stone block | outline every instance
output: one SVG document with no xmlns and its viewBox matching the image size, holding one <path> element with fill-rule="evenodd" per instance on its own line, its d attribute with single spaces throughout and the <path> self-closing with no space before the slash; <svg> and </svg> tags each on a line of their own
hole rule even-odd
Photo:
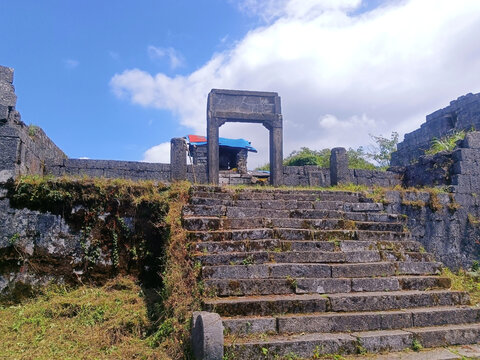
<svg viewBox="0 0 480 360">
<path fill-rule="evenodd" d="M 368 263 L 364 264 L 352 264 L 332 265 L 332 277 L 336 278 L 340 277 L 353 278 L 361 277 L 380 276 L 389 276 L 394 275 L 395 271 L 395 266 L 391 263 Z"/>
<path fill-rule="evenodd" d="M 351 334 L 357 338 L 361 346 L 369 352 L 400 351 L 404 349 L 410 348 L 413 340 L 412 334 L 408 332 L 399 330 L 393 330 L 385 331 L 380 331 L 355 333 Z"/>
<path fill-rule="evenodd" d="M 345 293 L 351 291 L 351 287 L 350 280 L 346 279 L 297 279 L 296 294 L 311 293 L 317 293 L 321 294 L 328 293 Z"/>
<path fill-rule="evenodd" d="M 479 322 L 480 320 L 480 309 L 465 307 L 463 308 L 449 308 L 415 309 L 411 310 L 413 321 L 413 327 L 423 327 L 462 323 L 463 324 Z"/>
<path fill-rule="evenodd" d="M 355 278 L 352 281 L 352 291 L 356 292 L 369 291 L 367 292 L 376 291 L 393 291 L 400 290 L 399 280 L 395 278 Z"/>
<path fill-rule="evenodd" d="M 4 123 L 8 120 L 9 110 L 8 106 L 2 105 L 0 103 L 0 125 L 2 122 Z"/>
<path fill-rule="evenodd" d="M 474 344 L 480 342 L 480 324 L 468 324 L 466 325 L 451 325 L 439 327 L 433 327 L 414 329 L 409 329 L 409 332 L 413 333 L 415 338 L 420 342 L 423 347 L 435 347 L 468 344 Z"/>
<path fill-rule="evenodd" d="M 250 334 L 260 334 L 269 332 L 274 333 L 277 331 L 277 320 L 273 317 L 258 318 L 252 317 L 247 317 L 239 319 L 224 319 L 223 324 L 225 329 L 228 334 L 239 334 L 243 335 Z"/>
<path fill-rule="evenodd" d="M 476 149 L 480 149 L 480 132 L 478 131 L 474 131 L 476 132 L 471 132 L 466 134 L 464 141 L 463 139 L 462 147 L 467 148 Z"/>
<path fill-rule="evenodd" d="M 452 154 L 452 159 L 455 161 L 453 162 L 462 161 L 476 162 L 480 161 L 480 149 L 475 149 L 462 148 L 455 150 Z"/>
<path fill-rule="evenodd" d="M 14 69 L 8 67 L 0 66 L 0 81 L 7 82 L 7 83 L 11 84 L 13 83 Z"/>
<path fill-rule="evenodd" d="M 0 104 L 9 107 L 15 107 L 17 98 L 14 91 L 13 85 L 10 84 L 6 82 L 0 81 Z"/>
</svg>

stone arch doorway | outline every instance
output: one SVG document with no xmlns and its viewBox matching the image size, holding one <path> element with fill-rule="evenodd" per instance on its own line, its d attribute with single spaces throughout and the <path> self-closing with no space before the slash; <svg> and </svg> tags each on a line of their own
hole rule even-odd
<svg viewBox="0 0 480 360">
<path fill-rule="evenodd" d="M 207 111 L 207 142 L 208 152 L 207 161 L 208 181 L 212 184 L 218 184 L 219 180 L 219 127 L 228 122 L 259 123 L 269 130 L 270 185 L 278 186 L 283 184 L 283 122 L 281 112 L 281 105 L 280 98 L 277 93 L 273 92 L 243 91 L 234 90 L 212 89 L 208 96 Z"/>
</svg>

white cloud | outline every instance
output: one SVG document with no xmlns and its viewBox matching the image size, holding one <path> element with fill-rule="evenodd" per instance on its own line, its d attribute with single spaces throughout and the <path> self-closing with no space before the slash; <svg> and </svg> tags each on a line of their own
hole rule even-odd
<svg viewBox="0 0 480 360">
<path fill-rule="evenodd" d="M 143 160 L 141 160 L 145 162 L 158 163 L 170 163 L 170 146 L 171 146 L 170 142 L 165 142 L 158 145 L 152 147 L 146 151 L 145 152 L 143 156 Z"/>
<path fill-rule="evenodd" d="M 72 59 L 66 59 L 63 61 L 64 63 L 65 68 L 70 69 L 74 69 L 78 67 L 80 63 L 78 60 Z"/>
<path fill-rule="evenodd" d="M 166 48 L 162 47 L 157 47 L 150 45 L 147 50 L 149 55 L 152 60 L 156 60 L 164 58 L 168 58 L 171 69 L 175 69 L 179 67 L 183 66 L 184 62 L 183 56 L 175 49 L 171 47 Z"/>
<path fill-rule="evenodd" d="M 407 132 L 416 129 L 425 119 L 426 114 L 447 105 L 450 100 L 466 93 L 480 91 L 478 76 L 480 72 L 480 47 L 476 46 L 480 29 L 480 0 L 429 0 L 389 1 L 375 10 L 356 16 L 348 15 L 362 2 L 355 0 L 244 0 L 242 5 L 261 15 L 270 18 L 272 22 L 251 31 L 230 50 L 216 54 L 204 65 L 189 75 L 170 77 L 161 73 L 153 75 L 139 69 L 129 69 L 111 79 L 111 87 L 116 94 L 142 106 L 169 110 L 177 116 L 181 124 L 200 134 L 205 133 L 206 124 L 205 115 L 207 93 L 213 88 L 224 88 L 277 91 L 282 98 L 282 107 L 284 118 L 284 155 L 304 145 L 316 149 L 335 146 L 355 147 L 371 143 L 368 133 L 389 135 L 391 131 Z M 255 125 L 233 124 L 220 128 L 221 136 L 246 137 L 264 156 L 255 160 L 255 165 L 268 160 L 268 136 Z"/>
</svg>

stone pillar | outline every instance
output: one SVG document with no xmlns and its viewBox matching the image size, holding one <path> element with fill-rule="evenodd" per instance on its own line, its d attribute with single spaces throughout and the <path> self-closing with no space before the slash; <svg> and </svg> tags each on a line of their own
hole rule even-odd
<svg viewBox="0 0 480 360">
<path fill-rule="evenodd" d="M 207 121 L 207 142 L 208 150 L 207 148 L 208 178 L 208 182 L 211 184 L 218 185 L 219 179 L 219 127 L 217 119 L 213 118 L 209 118 Z"/>
<path fill-rule="evenodd" d="M 0 123 L 6 123 L 8 118 L 9 112 L 16 104 L 16 96 L 14 91 L 13 82 L 13 69 L 11 68 L 0 66 Z"/>
<path fill-rule="evenodd" d="M 335 186 L 335 185 L 348 183 L 350 180 L 350 176 L 348 166 L 348 158 L 347 153 L 345 148 L 338 147 L 331 150 L 330 164 L 330 168 L 331 186 Z"/>
<path fill-rule="evenodd" d="M 186 142 L 184 138 L 172 138 L 171 141 L 170 165 L 171 167 L 171 181 L 180 180 L 186 180 L 187 176 L 187 166 L 186 155 L 187 147 Z"/>
<path fill-rule="evenodd" d="M 278 186 L 283 185 L 283 133 L 281 125 L 281 121 L 279 126 L 274 126 L 269 130 L 270 138 L 270 184 L 273 186 Z"/>
<path fill-rule="evenodd" d="M 220 315 L 216 313 L 206 312 L 194 312 L 192 318 L 192 327 L 191 340 L 193 353 L 195 360 L 222 360 L 224 357 L 224 337 L 223 333 L 224 329 Z"/>
</svg>

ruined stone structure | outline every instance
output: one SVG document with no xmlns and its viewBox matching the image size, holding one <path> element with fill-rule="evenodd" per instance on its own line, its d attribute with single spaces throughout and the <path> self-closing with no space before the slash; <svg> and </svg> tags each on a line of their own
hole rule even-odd
<svg viewBox="0 0 480 360">
<path fill-rule="evenodd" d="M 391 166 L 406 166 L 412 164 L 430 148 L 431 142 L 434 138 L 440 138 L 455 130 L 480 130 L 480 94 L 472 94 L 470 93 L 451 102 L 450 105 L 431 114 L 426 116 L 426 122 L 418 129 L 405 135 L 404 141 L 398 144 L 398 151 L 392 155 Z"/>
<path fill-rule="evenodd" d="M 44 174 L 48 162 L 56 161 L 63 161 L 66 157 L 64 153 L 50 140 L 40 128 L 33 126 L 28 126 L 22 122 L 19 112 L 15 110 L 16 100 L 13 84 L 13 69 L 0 66 L 0 183 L 23 174 Z"/>
<path fill-rule="evenodd" d="M 292 186 L 320 186 L 325 187 L 344 182 L 369 186 L 376 185 L 390 187 L 398 185 L 411 186 L 441 186 L 451 191 L 443 200 L 447 205 L 440 211 L 433 211 L 428 207 L 417 211 L 406 205 L 399 211 L 411 216 L 412 235 L 449 267 L 467 266 L 480 255 L 478 246 L 473 238 L 479 237 L 476 219 L 480 217 L 480 180 L 480 142 L 478 133 L 469 133 L 464 141 L 453 152 L 424 157 L 422 149 L 427 148 L 432 138 L 444 135 L 453 129 L 469 129 L 473 126 L 480 128 L 480 94 L 466 95 L 452 102 L 450 106 L 427 117 L 427 121 L 419 130 L 407 135 L 393 156 L 391 171 L 380 171 L 349 169 L 342 148 L 332 151 L 331 167 L 327 169 L 316 166 L 281 166 L 281 122 L 280 99 L 276 93 L 213 90 L 209 96 L 208 113 L 212 140 L 218 135 L 218 127 L 226 121 L 252 121 L 263 125 L 270 129 L 272 163 L 276 163 L 270 182 Z M 0 66 L 0 183 L 27 174 L 52 175 L 56 176 L 71 175 L 114 178 L 147 179 L 165 182 L 184 179 L 200 184 L 209 182 L 206 159 L 189 165 L 186 158 L 187 145 L 184 138 L 174 138 L 171 142 L 171 164 L 163 164 L 122 161 L 70 159 L 50 140 L 40 128 L 26 125 L 20 120 L 20 115 L 15 109 L 16 98 L 13 85 L 13 70 Z M 221 184 L 249 184 L 258 181 L 254 175 L 219 171 L 218 180 Z M 448 210 L 449 199 L 453 199 L 460 207 L 456 211 Z M 422 198 L 414 200 L 399 199 L 397 203 L 413 201 L 430 202 Z M 215 159 L 215 147 L 213 141 L 209 146 L 213 149 L 211 155 Z M 215 166 L 210 175 L 218 172 L 219 168 Z M 412 165 L 412 158 L 416 159 Z"/>
<path fill-rule="evenodd" d="M 307 356 L 338 352 L 349 353 L 401 350 L 413 346 L 415 340 L 426 347 L 480 342 L 480 310 L 468 306 L 467 293 L 449 290 L 450 281 L 438 274 L 442 262 L 453 269 L 469 266 L 480 257 L 480 132 L 469 132 L 453 151 L 429 156 L 423 155 L 433 137 L 440 137 L 454 130 L 480 128 L 480 94 L 463 96 L 446 108 L 428 116 L 427 121 L 419 130 L 407 135 L 392 159 L 392 167 L 387 172 L 349 169 L 345 149 L 333 148 L 329 170 L 315 166 L 282 167 L 282 122 L 279 96 L 275 93 L 211 90 L 208 105 L 208 160 L 187 164 L 185 138 L 171 139 L 171 164 L 155 164 L 121 161 L 69 159 L 39 128 L 25 125 L 16 111 L 12 69 L 0 67 L 0 252 L 5 260 L 0 267 L 0 294 L 18 283 L 39 284 L 52 280 L 63 281 L 82 276 L 85 235 L 65 219 L 88 209 L 78 208 L 54 214 L 14 205 L 11 180 L 21 175 L 85 175 L 95 177 L 149 179 L 165 182 L 186 179 L 195 183 L 253 183 L 254 175 L 219 171 L 218 128 L 226 121 L 256 122 L 270 129 L 271 184 L 278 185 L 328 186 L 345 183 L 368 185 L 441 187 L 444 191 L 400 189 L 387 190 L 379 203 L 362 193 L 312 190 L 237 190 L 200 185 L 192 189 L 189 205 L 183 208 L 183 225 L 203 267 L 202 274 L 206 293 L 216 294 L 203 302 L 203 312 L 193 313 L 194 353 L 201 359 L 219 359 L 230 353 L 240 358 L 259 359 L 291 354 Z M 150 211 L 146 209 L 129 209 L 121 217 L 129 232 L 145 228 L 140 218 Z M 42 273 L 27 271 L 17 263 L 14 251 L 20 251 L 24 263 L 32 261 L 42 265 Z M 100 252 L 95 265 L 107 272 L 115 264 L 112 255 Z M 99 220 L 113 215 L 105 208 Z M 151 233 L 151 245 L 156 242 L 159 234 Z M 261 333 L 268 335 L 259 341 L 255 338 Z M 148 267 L 137 263 L 139 270 Z"/>
<path fill-rule="evenodd" d="M 208 162 L 208 175 L 209 183 L 214 184 L 218 184 L 219 158 L 218 141 L 219 137 L 219 127 L 228 122 L 259 123 L 269 130 L 270 136 L 270 183 L 275 186 L 283 185 L 283 122 L 281 111 L 280 98 L 277 93 L 245 91 L 223 90 L 213 89 L 208 96 L 207 113 Z"/>
</svg>

